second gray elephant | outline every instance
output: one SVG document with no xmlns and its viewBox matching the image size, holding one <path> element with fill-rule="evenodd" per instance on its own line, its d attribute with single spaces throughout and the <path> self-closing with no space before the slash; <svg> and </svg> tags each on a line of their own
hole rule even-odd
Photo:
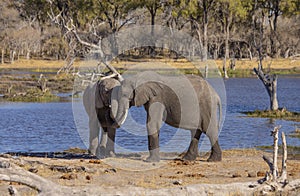
<svg viewBox="0 0 300 196">
<path fill-rule="evenodd" d="M 110 116 L 110 107 L 111 93 L 113 88 L 120 85 L 119 81 L 113 78 L 107 78 L 91 84 L 85 89 L 83 96 L 83 101 L 84 107 L 88 115 L 89 119 L 89 150 L 90 154 L 95 155 L 99 158 L 102 158 L 110 156 L 114 156 L 115 152 L 114 149 L 114 145 L 116 128 L 112 127 L 113 122 Z M 100 127 L 102 127 L 102 131 L 100 133 Z M 100 135 L 101 140 L 99 143 L 99 136 Z"/>
<path fill-rule="evenodd" d="M 111 115 L 115 122 L 114 128 L 121 126 L 127 117 L 128 109 L 132 106 L 144 106 L 147 113 L 148 147 L 150 154 L 146 161 L 151 162 L 155 162 L 160 160 L 159 149 L 159 132 L 163 122 L 175 127 L 190 130 L 192 137 L 188 150 L 183 159 L 191 160 L 195 160 L 198 155 L 198 145 L 201 133 L 205 133 L 209 138 L 211 145 L 211 154 L 208 161 L 221 161 L 222 157 L 222 153 L 218 141 L 218 136 L 219 126 L 222 118 L 220 98 L 213 88 L 205 80 L 199 76 L 190 75 L 180 76 L 163 76 L 151 71 L 146 71 L 125 79 L 120 86 L 113 89 L 111 105 Z"/>
</svg>

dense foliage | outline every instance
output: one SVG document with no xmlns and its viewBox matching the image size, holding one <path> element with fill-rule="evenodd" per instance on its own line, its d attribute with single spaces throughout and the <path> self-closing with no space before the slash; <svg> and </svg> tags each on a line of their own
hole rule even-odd
<svg viewBox="0 0 300 196">
<path fill-rule="evenodd" d="M 63 59 L 81 56 L 92 48 L 101 45 L 101 40 L 108 35 L 119 31 L 132 25 L 149 24 L 163 25 L 180 31 L 184 31 L 198 40 L 202 51 L 200 55 L 202 59 L 211 58 L 252 58 L 258 55 L 256 50 L 260 46 L 264 56 L 275 58 L 296 56 L 300 54 L 300 4 L 298 0 L 149 0 L 75 0 L 1 0 L 0 5 L 0 37 L 1 63 L 12 62 L 21 56 L 25 58 L 33 58 Z M 115 48 L 118 43 L 113 43 Z M 149 50 L 142 50 L 148 53 Z"/>
</svg>

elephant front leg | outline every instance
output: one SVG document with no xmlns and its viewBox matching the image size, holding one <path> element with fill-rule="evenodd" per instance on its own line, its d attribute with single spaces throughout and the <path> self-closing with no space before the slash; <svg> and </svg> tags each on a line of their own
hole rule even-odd
<svg viewBox="0 0 300 196">
<path fill-rule="evenodd" d="M 148 141 L 148 147 L 150 155 L 149 156 L 145 161 L 148 162 L 158 162 L 160 161 L 159 148 L 159 131 L 161 127 L 162 123 L 164 110 L 164 106 L 160 103 L 156 102 L 152 104 L 151 103 L 150 107 L 145 107 L 147 111 L 147 121 Z"/>
<path fill-rule="evenodd" d="M 103 130 L 102 132 L 101 130 L 101 139 L 100 144 L 99 144 L 96 152 L 96 156 L 99 158 L 111 157 L 115 157 L 115 151 L 114 147 L 115 141 L 115 137 L 116 129 L 112 128 L 108 128 L 104 127 Z"/>
<path fill-rule="evenodd" d="M 108 137 L 107 129 L 106 128 L 102 128 L 101 133 L 101 137 L 100 137 L 101 139 L 96 151 L 96 154 L 97 158 L 102 159 L 100 158 L 105 158 L 106 154 L 107 143 Z"/>
<path fill-rule="evenodd" d="M 154 133 L 156 134 L 148 135 L 148 147 L 150 155 L 149 156 L 145 161 L 148 162 L 158 162 L 160 161 L 159 148 L 159 135 L 158 133 Z"/>
<path fill-rule="evenodd" d="M 100 127 L 99 126 L 97 117 L 94 117 L 89 119 L 89 131 L 90 129 L 89 136 L 89 149 L 88 149 L 90 154 L 95 155 L 96 155 L 96 151 L 98 147 L 99 139 L 99 131 Z"/>
<path fill-rule="evenodd" d="M 115 137 L 116 129 L 114 128 L 108 127 L 110 128 L 107 128 L 108 137 L 106 149 L 105 154 L 106 157 L 115 157 Z"/>
</svg>

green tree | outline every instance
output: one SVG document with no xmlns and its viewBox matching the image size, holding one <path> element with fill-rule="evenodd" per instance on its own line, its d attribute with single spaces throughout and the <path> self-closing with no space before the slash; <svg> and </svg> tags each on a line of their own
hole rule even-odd
<svg viewBox="0 0 300 196">
<path fill-rule="evenodd" d="M 144 8 L 149 12 L 150 16 L 150 25 L 152 25 L 152 33 L 151 31 L 152 35 L 154 31 L 154 26 L 156 23 L 156 17 L 159 11 L 161 11 L 162 8 L 164 3 L 168 2 L 167 1 L 155 0 L 137 0 L 133 1 L 130 1 L 129 6 L 134 9 L 140 8 Z"/>
<path fill-rule="evenodd" d="M 230 45 L 229 43 L 231 35 L 230 33 L 231 31 L 234 27 L 235 23 L 237 23 L 246 18 L 248 12 L 251 8 L 251 1 L 249 0 L 217 0 L 217 13 L 216 17 L 219 22 L 221 25 L 221 31 L 223 32 L 224 38 L 224 47 L 225 45 L 223 69 L 225 77 L 227 78 L 226 63 L 227 59 L 231 58 L 230 57 L 230 47 L 229 49 Z"/>
<path fill-rule="evenodd" d="M 39 55 L 43 57 L 44 49 L 44 43 L 47 41 L 48 37 L 45 33 L 45 29 L 49 26 L 49 19 L 47 13 L 49 11 L 49 7 L 46 0 L 25 0 L 21 1 L 15 0 L 14 2 L 13 0 L 14 6 L 19 12 L 21 20 L 27 23 L 28 24 L 28 28 L 24 30 L 23 30 L 25 34 L 30 34 L 30 31 L 35 33 L 36 37 L 36 39 L 38 39 L 40 51 L 39 49 Z M 31 45 L 37 45 L 35 44 L 37 43 L 33 44 L 33 42 L 38 40 L 33 40 L 33 37 L 30 37 L 30 39 L 28 39 L 28 43 L 24 44 L 26 45 L 27 55 L 26 55 L 29 60 L 30 56 L 30 52 L 32 49 L 32 47 L 27 47 Z M 31 39 L 31 43 L 29 43 L 30 41 Z"/>
<path fill-rule="evenodd" d="M 17 42 L 16 37 L 14 33 L 20 29 L 24 26 L 21 22 L 20 17 L 18 10 L 14 7 L 13 2 L 12 2 L 8 0 L 5 0 L 0 2 L 0 37 L 1 59 L 1 63 L 4 63 L 6 55 L 8 55 L 9 53 L 10 58 L 10 62 L 14 63 L 13 62 L 15 57 L 17 46 Z"/>
<path fill-rule="evenodd" d="M 300 4 L 298 0 L 257 0 L 258 7 L 262 10 L 262 14 L 268 21 L 269 29 L 268 27 L 269 32 L 270 50 L 268 52 L 271 57 L 279 57 L 280 55 L 279 44 L 280 46 L 280 38 L 278 34 L 278 19 L 280 16 L 284 16 L 289 17 L 293 15 L 296 15 L 300 13 Z"/>
<path fill-rule="evenodd" d="M 171 1 L 172 9 L 169 15 L 169 25 L 174 24 L 180 29 L 183 28 L 186 22 L 190 22 L 191 31 L 191 35 L 195 37 L 199 42 L 201 53 L 201 58 L 203 61 L 207 60 L 208 52 L 208 26 L 214 11 L 215 0 L 181 0 L 177 1 Z"/>
</svg>

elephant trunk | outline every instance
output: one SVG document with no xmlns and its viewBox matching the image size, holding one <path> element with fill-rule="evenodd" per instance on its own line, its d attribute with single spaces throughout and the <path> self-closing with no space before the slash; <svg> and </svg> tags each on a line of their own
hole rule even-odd
<svg viewBox="0 0 300 196">
<path fill-rule="evenodd" d="M 129 103 L 123 101 L 123 102 L 118 103 L 118 101 L 116 100 L 112 100 L 111 103 L 111 118 L 115 120 L 114 121 L 113 127 L 116 128 L 120 127 L 125 121 L 127 117 L 129 108 Z"/>
</svg>

